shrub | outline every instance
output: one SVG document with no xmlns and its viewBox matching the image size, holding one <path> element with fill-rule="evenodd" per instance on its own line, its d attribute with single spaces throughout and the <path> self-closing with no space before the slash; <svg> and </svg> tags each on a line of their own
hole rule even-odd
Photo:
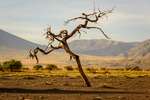
<svg viewBox="0 0 150 100">
<path fill-rule="evenodd" d="M 100 70 L 104 71 L 108 70 L 104 67 L 100 68 Z"/>
<path fill-rule="evenodd" d="M 141 71 L 142 69 L 137 66 L 130 66 L 132 67 L 127 67 L 126 70 L 137 71 Z"/>
<path fill-rule="evenodd" d="M 53 64 L 47 64 L 45 68 L 45 70 L 55 70 L 59 68 L 55 65 Z"/>
<path fill-rule="evenodd" d="M 30 70 L 30 68 L 26 67 L 22 67 L 22 70 Z"/>
<path fill-rule="evenodd" d="M 3 65 L 2 68 L 7 69 L 11 69 L 12 72 L 14 69 L 21 69 L 22 68 L 22 64 L 21 61 L 17 61 L 14 59 L 9 60 L 11 61 L 6 61 L 1 64 Z"/>
<path fill-rule="evenodd" d="M 86 68 L 86 70 L 92 73 L 97 73 L 95 72 L 99 69 L 93 68 Z"/>
<path fill-rule="evenodd" d="M 65 66 L 64 68 L 69 71 L 74 70 L 72 66 Z"/>
<path fill-rule="evenodd" d="M 39 70 L 43 68 L 43 66 L 41 65 L 35 65 L 32 67 L 36 70 Z"/>
</svg>

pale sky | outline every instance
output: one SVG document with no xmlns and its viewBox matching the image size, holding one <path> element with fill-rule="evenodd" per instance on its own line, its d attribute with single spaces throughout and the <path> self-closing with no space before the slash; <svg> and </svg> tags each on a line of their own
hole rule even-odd
<svg viewBox="0 0 150 100">
<path fill-rule="evenodd" d="M 83 23 L 82 21 L 78 20 L 74 22 L 71 22 L 65 26 L 64 23 L 67 19 L 71 19 L 72 18 L 81 16 L 81 13 L 85 12 L 86 13 L 92 13 L 93 11 L 93 5 L 94 3 L 96 8 L 99 7 L 101 11 L 109 10 L 116 6 L 116 7 L 113 12 L 113 13 L 108 15 L 108 20 L 104 19 L 99 21 L 98 24 L 93 24 L 96 26 L 102 28 L 102 29 L 112 40 L 123 41 L 128 42 L 143 41 L 150 38 L 150 0 L 0 0 L 0 29 L 1 29 L 18 36 L 27 40 L 41 44 L 47 44 L 47 42 L 44 37 L 45 36 L 41 36 L 45 33 L 44 29 L 46 29 L 48 24 L 52 26 L 52 32 L 58 34 L 60 30 L 66 29 L 70 32 L 79 24 Z M 96 30 L 86 30 L 87 34 L 83 34 L 80 39 L 105 39 L 105 38 L 100 31 Z M 71 41 L 75 39 L 78 39 L 78 35 L 76 38 L 72 38 L 72 39 L 68 41 Z"/>
</svg>

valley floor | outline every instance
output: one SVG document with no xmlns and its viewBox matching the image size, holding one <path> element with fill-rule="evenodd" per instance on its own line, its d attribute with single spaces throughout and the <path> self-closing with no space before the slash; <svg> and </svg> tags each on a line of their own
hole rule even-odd
<svg viewBox="0 0 150 100">
<path fill-rule="evenodd" d="M 74 77 L 66 75 L 53 75 L 47 76 L 29 75 L 17 76 L 13 74 L 14 75 L 7 75 L 11 73 L 1 73 L 0 80 L 0 100 L 150 100 L 150 76 L 146 75 L 145 76 L 129 77 L 117 77 L 111 76 L 107 77 L 103 76 L 98 76 L 92 77 L 94 76 L 89 77 L 89 81 L 91 82 L 92 87 L 85 87 L 82 78 L 78 76 Z"/>
</svg>

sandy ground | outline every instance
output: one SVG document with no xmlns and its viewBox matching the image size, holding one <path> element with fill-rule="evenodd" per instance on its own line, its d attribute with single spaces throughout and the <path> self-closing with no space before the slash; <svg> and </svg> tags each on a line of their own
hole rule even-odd
<svg viewBox="0 0 150 100">
<path fill-rule="evenodd" d="M 94 77 L 89 78 L 90 81 L 92 85 L 92 87 L 85 87 L 83 81 L 81 77 L 74 77 L 76 78 L 70 77 L 59 77 L 61 76 L 42 77 L 32 76 L 32 78 L 31 79 L 27 79 L 20 77 L 14 77 L 0 78 L 0 100 L 150 100 L 150 77 L 146 76 L 142 77 L 128 78 L 130 77 Z"/>
</svg>

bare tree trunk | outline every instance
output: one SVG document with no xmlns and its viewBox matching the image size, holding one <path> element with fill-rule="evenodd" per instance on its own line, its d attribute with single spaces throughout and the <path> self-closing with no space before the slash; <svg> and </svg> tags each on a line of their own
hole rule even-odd
<svg viewBox="0 0 150 100">
<path fill-rule="evenodd" d="M 86 86 L 89 87 L 91 87 L 91 85 L 89 81 L 82 68 L 79 56 L 73 53 L 70 49 L 67 43 L 68 42 L 63 42 L 64 46 L 63 47 L 65 51 L 69 54 L 72 59 L 72 56 L 75 60 L 77 64 L 78 68 L 79 71 L 84 81 Z M 70 60 L 71 60 L 71 59 L 70 58 Z"/>
<path fill-rule="evenodd" d="M 75 55 L 75 58 L 74 58 L 77 64 L 78 68 L 79 71 L 87 87 L 91 87 L 91 85 L 88 79 L 83 70 L 81 66 L 81 63 L 78 55 Z"/>
</svg>

